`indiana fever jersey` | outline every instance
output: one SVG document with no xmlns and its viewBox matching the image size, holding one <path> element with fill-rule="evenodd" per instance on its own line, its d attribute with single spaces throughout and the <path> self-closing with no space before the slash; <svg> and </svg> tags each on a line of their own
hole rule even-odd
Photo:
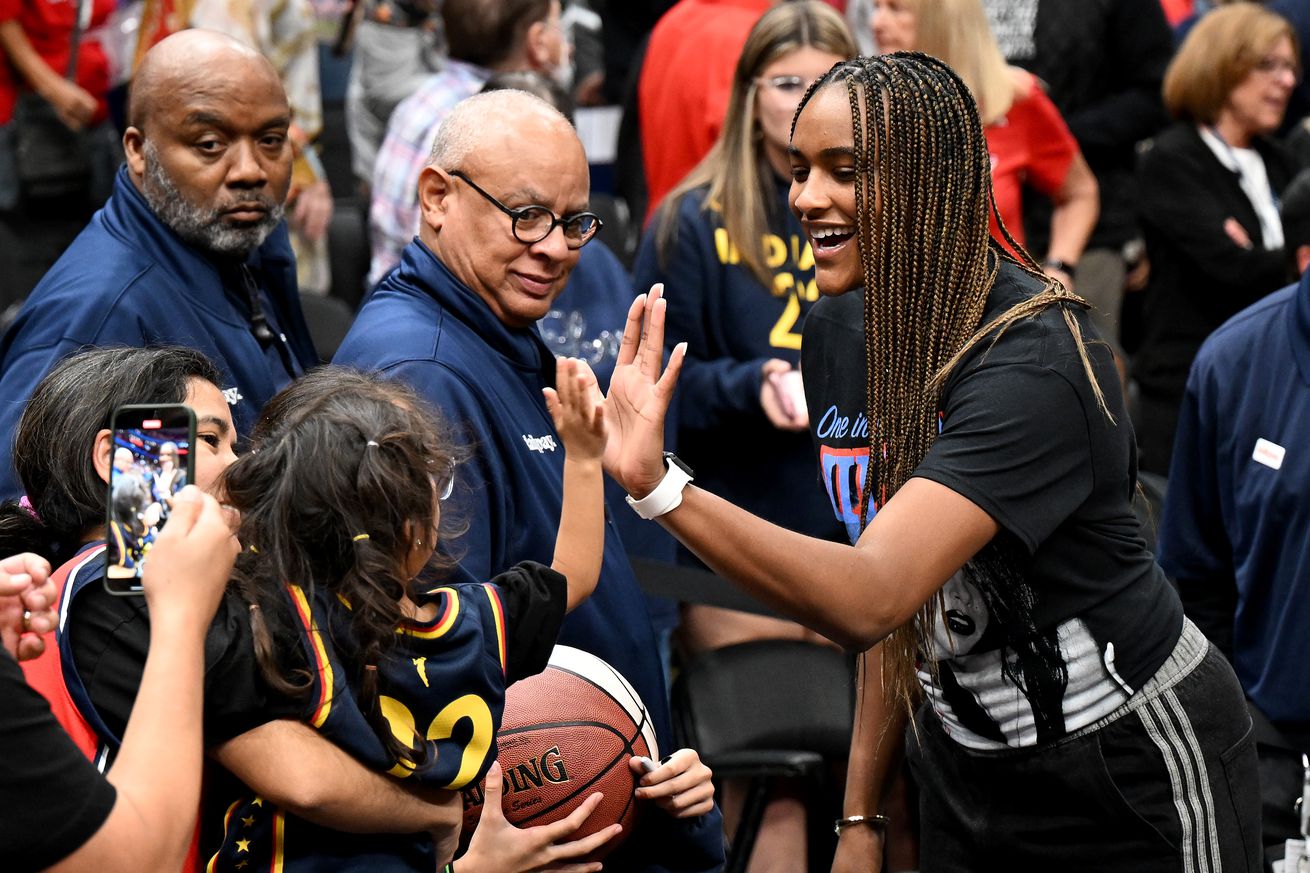
<svg viewBox="0 0 1310 873">
<path fill-rule="evenodd" d="M 392 756 L 371 724 L 356 693 L 361 677 L 345 665 L 355 662 L 350 604 L 329 591 L 292 584 L 285 586 L 313 683 L 304 720 L 371 768 L 437 788 L 460 789 L 481 779 L 497 754 L 495 736 L 503 711 L 505 688 L 515 680 L 544 670 L 564 616 L 568 592 L 565 578 L 539 563 L 523 562 L 488 583 L 438 586 L 416 600 L 419 606 L 435 606 L 435 618 L 426 622 L 404 622 L 397 630 L 397 644 L 376 668 L 380 708 L 393 734 L 403 742 L 426 751 L 428 764 L 418 767 Z M 357 835 L 326 830 L 287 814 L 259 797 L 237 799 L 224 814 L 223 844 L 206 871 L 295 871 L 305 873 L 342 869 L 342 859 L 350 858 L 350 868 L 374 871 L 433 870 L 430 839 L 408 835 Z"/>
</svg>

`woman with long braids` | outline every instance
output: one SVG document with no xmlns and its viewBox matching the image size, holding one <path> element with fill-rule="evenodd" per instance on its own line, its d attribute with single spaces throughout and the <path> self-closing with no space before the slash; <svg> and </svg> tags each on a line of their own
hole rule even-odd
<svg viewBox="0 0 1310 873">
<path fill-rule="evenodd" d="M 1089 324 L 1085 303 L 1048 277 L 999 224 L 1013 257 L 988 232 L 994 207 L 984 135 L 971 93 L 944 63 L 920 54 L 894 54 L 839 64 L 809 89 L 793 122 L 791 203 L 814 248 L 821 300 L 806 323 L 802 363 L 821 476 L 854 546 L 825 542 L 779 529 L 688 483 L 687 469 L 663 458 L 660 425 L 682 362 L 679 350 L 660 372 L 665 305 L 658 287 L 634 302 L 608 401 L 611 421 L 607 466 L 647 518 L 656 518 L 710 566 L 771 605 L 851 648 L 866 650 L 836 870 L 880 870 L 880 793 L 911 710 L 907 753 L 920 787 L 922 871 L 1039 870 L 1227 871 L 1260 869 L 1257 779 L 1249 718 L 1233 671 L 1182 613 L 1177 597 L 1140 538 L 1134 513 L 1135 447 L 1110 352 Z"/>
<path fill-rule="evenodd" d="M 665 197 L 642 243 L 632 274 L 637 288 L 660 282 L 678 290 L 678 305 L 670 314 L 665 340 L 670 347 L 686 339 L 689 351 L 678 399 L 678 452 L 698 471 L 701 482 L 751 512 L 793 530 L 839 541 L 844 531 L 825 510 L 825 498 L 812 469 L 799 369 L 802 323 L 819 295 L 815 284 L 813 254 L 786 202 L 790 178 L 787 149 L 792 117 L 810 83 L 839 61 L 856 55 L 855 44 L 840 13 L 819 0 L 774 5 L 751 29 L 737 64 L 722 131 L 707 156 Z M 678 645 L 689 656 L 752 640 L 787 639 L 827 643 L 795 622 L 702 604 L 682 605 Z M 801 795 L 784 783 L 772 787 L 752 856 L 752 873 L 803 869 L 807 852 L 807 815 Z M 722 803 L 726 828 L 731 832 L 746 799 L 746 779 L 725 782 Z M 688 551 L 679 548 L 676 560 L 691 566 L 702 566 Z M 750 437 L 725 440 L 728 430 Z"/>
</svg>

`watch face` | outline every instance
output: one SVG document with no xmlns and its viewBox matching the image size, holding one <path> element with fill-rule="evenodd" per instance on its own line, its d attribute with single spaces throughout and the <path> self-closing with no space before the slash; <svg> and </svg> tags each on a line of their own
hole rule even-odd
<svg viewBox="0 0 1310 873">
<path fill-rule="evenodd" d="M 694 472 L 688 465 L 674 454 L 670 452 L 664 452 L 663 456 L 667 464 L 671 466 L 675 465 L 685 472 L 690 477 L 694 477 Z"/>
</svg>

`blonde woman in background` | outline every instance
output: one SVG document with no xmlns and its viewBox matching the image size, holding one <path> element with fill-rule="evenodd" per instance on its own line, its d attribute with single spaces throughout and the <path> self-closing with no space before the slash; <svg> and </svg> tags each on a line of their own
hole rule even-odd
<svg viewBox="0 0 1310 873">
<path fill-rule="evenodd" d="M 998 47 L 980 0 L 876 0 L 872 27 L 880 52 L 920 51 L 946 61 L 967 85 L 979 106 L 992 165 L 993 189 L 998 211 L 1012 237 L 1024 245 L 1022 189 L 1026 183 L 1050 198 L 1053 204 L 1048 249 L 1041 259 L 1044 271 L 1075 291 L 1075 269 L 1098 218 L 1099 200 L 1097 182 L 1059 112 L 1033 74 L 1007 64 Z M 993 216 L 992 234 L 999 238 Z"/>
</svg>

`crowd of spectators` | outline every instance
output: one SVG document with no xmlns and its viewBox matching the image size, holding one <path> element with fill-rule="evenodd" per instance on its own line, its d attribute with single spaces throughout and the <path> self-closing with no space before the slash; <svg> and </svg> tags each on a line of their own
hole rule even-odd
<svg viewBox="0 0 1310 873">
<path fill-rule="evenodd" d="M 1303 455 L 1310 412 L 1310 98 L 1304 76 L 1310 0 L 359 0 L 338 4 L 309 0 L 0 0 L 0 500 L 0 632 L 85 755 L 112 767 L 109 788 L 43 731 L 42 709 L 1 653 L 0 668 L 26 719 L 14 742 L 59 762 L 88 804 L 17 856 L 20 869 L 87 869 L 128 838 L 125 797 L 156 839 L 151 870 L 221 858 L 218 869 L 243 869 L 221 814 L 253 790 L 341 853 L 363 843 L 405 871 L 452 855 L 455 799 L 403 791 L 300 723 L 301 709 L 264 674 L 258 598 L 218 593 L 235 551 L 210 492 L 249 439 L 296 416 L 278 402 L 318 409 L 313 370 L 328 363 L 382 375 L 367 384 L 320 378 L 327 392 L 368 402 L 400 383 L 389 403 L 422 405 L 407 423 L 439 432 L 459 470 L 449 507 L 463 528 L 430 559 L 463 585 L 502 581 L 526 561 L 544 573 L 510 587 L 517 622 L 534 596 L 556 619 L 525 618 L 521 641 L 539 670 L 536 634 L 596 653 L 621 671 L 646 701 L 667 760 L 640 782 L 655 807 L 609 870 L 716 870 L 742 807 L 733 787 L 708 800 L 709 772 L 693 749 L 677 749 L 668 691 L 679 661 L 747 641 L 784 638 L 836 645 L 800 624 L 694 602 L 678 604 L 642 588 L 631 558 L 704 571 L 706 565 L 657 526 L 637 520 L 609 479 L 596 593 L 568 604 L 548 591 L 578 446 L 561 437 L 555 374 L 581 370 L 607 391 L 637 295 L 659 282 L 667 289 L 666 351 L 681 367 L 665 438 L 713 492 L 784 528 L 836 542 L 850 533 L 828 506 L 842 486 L 817 468 L 800 364 L 804 319 L 819 297 L 812 244 L 792 208 L 792 133 L 801 100 L 832 66 L 862 53 L 923 52 L 949 63 L 975 99 L 992 164 L 991 236 L 1089 304 L 1094 337 L 1113 353 L 1136 439 L 1135 464 L 1160 500 L 1140 512 L 1188 615 L 1233 664 L 1247 696 L 1259 752 L 1266 847 L 1300 832 L 1292 807 L 1310 773 L 1310 637 L 1298 631 L 1310 568 L 1310 463 Z M 117 403 L 184 401 L 197 410 L 203 459 L 151 550 L 145 603 L 102 593 L 107 417 Z M 576 859 L 592 849 L 561 830 L 510 829 L 471 848 L 460 870 L 515 870 Z M 799 870 L 808 855 L 806 811 L 784 785 L 774 788 L 750 871 Z M 917 836 L 907 810 L 867 868 L 836 843 L 839 871 L 915 868 Z M 622 112 L 602 161 L 586 152 L 577 124 Z M 142 757 L 153 743 L 170 745 L 169 779 L 153 783 Z M 910 810 L 903 779 L 887 789 L 886 808 Z M 161 740 L 148 718 L 176 719 L 175 742 Z M 201 820 L 171 821 L 162 791 Z M 196 602 L 182 604 L 176 577 L 195 575 Z M 199 783 L 201 750 L 221 778 Z M 201 568 L 187 545 L 216 556 Z M 45 613 L 62 603 L 59 633 Z M 330 69 L 351 63 L 339 88 Z"/>
</svg>

